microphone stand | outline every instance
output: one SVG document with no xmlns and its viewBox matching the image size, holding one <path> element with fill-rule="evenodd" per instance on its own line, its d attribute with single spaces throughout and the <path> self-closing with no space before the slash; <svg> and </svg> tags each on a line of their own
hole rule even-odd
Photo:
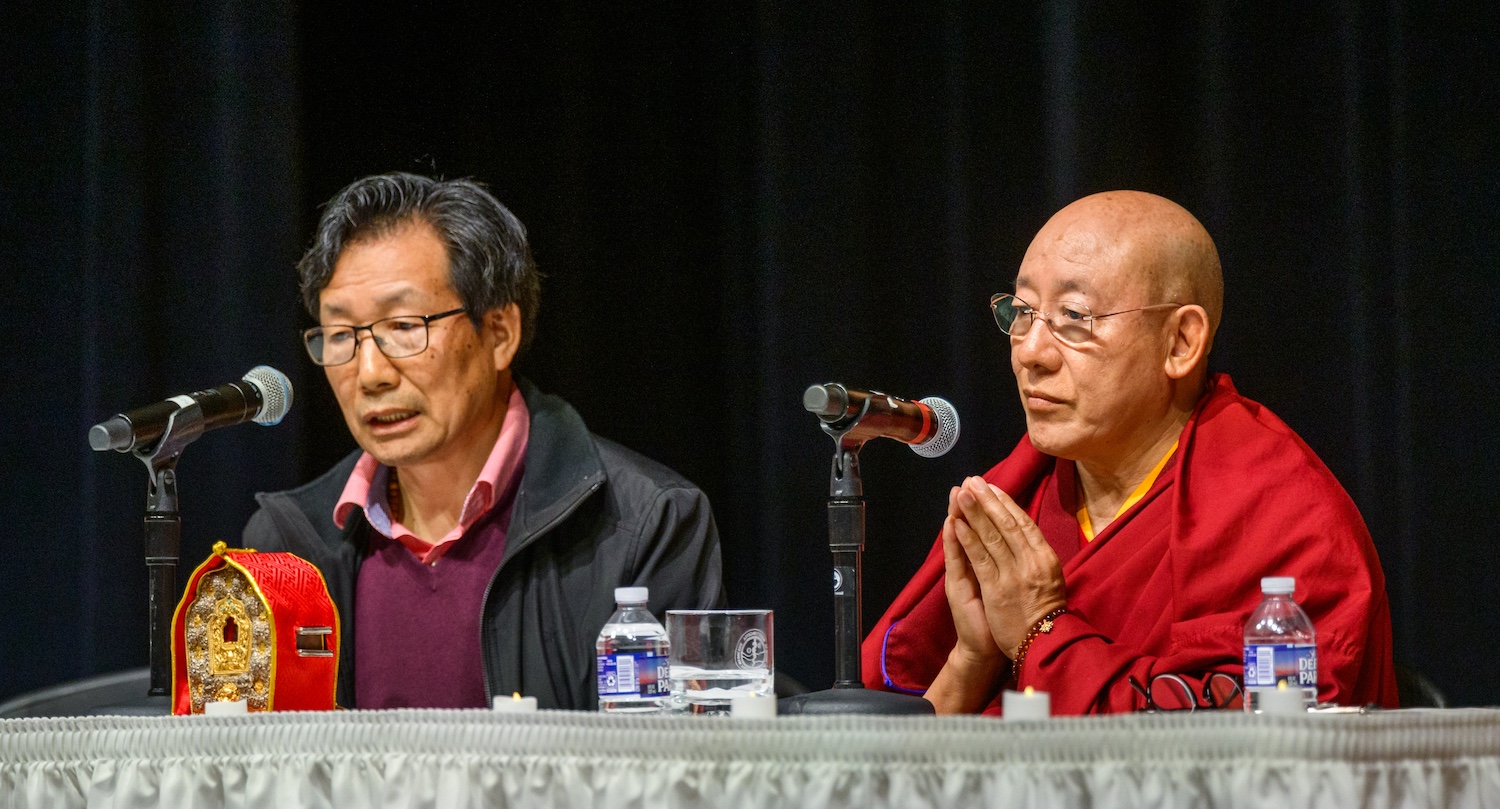
<svg viewBox="0 0 1500 809">
<path fill-rule="evenodd" d="M 180 553 L 181 521 L 178 509 L 176 467 L 184 448 L 204 433 L 204 415 L 200 406 L 195 403 L 173 411 L 160 438 L 151 449 L 136 449 L 132 454 L 146 464 L 149 473 L 146 514 L 144 519 L 145 539 L 145 560 L 148 570 L 148 596 L 150 647 L 150 684 L 147 697 L 170 697 L 172 670 L 170 633 L 176 600 L 175 575 Z"/>
<path fill-rule="evenodd" d="M 833 573 L 835 616 L 835 681 L 831 689 L 784 698 L 778 701 L 778 714 L 934 714 L 933 705 L 919 696 L 865 689 L 861 674 L 860 646 L 862 638 L 862 557 L 865 541 L 865 504 L 858 454 L 870 436 L 856 430 L 868 410 L 871 399 L 866 399 L 858 414 L 830 423 L 822 422 L 821 427 L 835 442 L 828 500 L 829 542 L 834 564 Z"/>
</svg>

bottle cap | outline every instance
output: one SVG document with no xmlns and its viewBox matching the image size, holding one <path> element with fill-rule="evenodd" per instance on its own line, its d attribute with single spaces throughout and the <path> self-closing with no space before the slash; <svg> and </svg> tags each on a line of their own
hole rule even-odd
<svg viewBox="0 0 1500 809">
<path fill-rule="evenodd" d="M 1265 577 L 1261 579 L 1261 587 L 1263 594 L 1284 594 L 1289 595 L 1294 593 L 1295 589 L 1295 577 Z"/>
<path fill-rule="evenodd" d="M 649 591 L 648 587 L 617 587 L 614 591 L 615 601 L 619 604 L 643 604 L 648 601 Z"/>
</svg>

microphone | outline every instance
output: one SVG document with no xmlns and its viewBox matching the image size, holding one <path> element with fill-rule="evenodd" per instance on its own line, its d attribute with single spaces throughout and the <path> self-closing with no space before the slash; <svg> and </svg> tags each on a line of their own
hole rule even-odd
<svg viewBox="0 0 1500 809">
<path fill-rule="evenodd" d="M 89 432 L 90 445 L 94 451 L 114 450 L 125 452 L 151 446 L 162 436 L 172 415 L 182 409 L 196 405 L 203 411 L 203 431 L 251 421 L 267 426 L 278 424 L 290 409 L 293 399 L 293 391 L 289 379 L 277 369 L 262 365 L 252 369 L 240 380 L 209 389 L 173 397 L 120 414 L 92 427 Z"/>
<path fill-rule="evenodd" d="M 850 432 L 857 438 L 887 437 L 908 444 L 913 452 L 924 457 L 938 457 L 948 452 L 956 442 L 960 433 L 959 417 L 952 405 L 942 398 L 930 397 L 914 402 L 876 391 L 866 391 L 849 388 L 837 382 L 807 387 L 803 397 L 804 409 L 818 416 L 825 424 L 834 425 L 851 419 L 857 422 Z"/>
</svg>

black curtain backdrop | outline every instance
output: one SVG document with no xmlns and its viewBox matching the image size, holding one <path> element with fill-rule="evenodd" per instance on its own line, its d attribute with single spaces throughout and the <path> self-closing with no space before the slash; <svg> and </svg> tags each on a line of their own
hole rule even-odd
<svg viewBox="0 0 1500 809">
<path fill-rule="evenodd" d="M 298 68 L 294 55 L 295 16 L 289 3 L 267 3 L 254 11 L 202 2 L 142 3 L 105 1 L 8 6 L 0 36 L 0 272 L 7 312 L 0 320 L 6 429 L 0 431 L 5 527 L 0 546 L 0 695 L 82 676 L 148 664 L 143 526 L 147 477 L 144 465 L 126 455 L 91 453 L 86 437 L 89 426 L 125 408 L 230 381 L 261 362 L 285 369 L 302 389 L 313 379 L 297 358 L 295 282 L 285 271 L 299 254 Z M 299 481 L 304 414 L 296 412 L 277 429 L 239 428 L 209 435 L 186 452 L 179 468 L 184 532 L 181 580 L 206 557 L 213 540 L 234 539 L 253 508 L 252 491 Z"/>
<path fill-rule="evenodd" d="M 1024 431 L 1004 341 L 987 314 L 988 295 L 1007 288 L 1032 233 L 1066 201 L 1110 187 L 1150 190 L 1184 203 L 1216 236 L 1225 268 L 1227 308 L 1212 364 L 1289 423 L 1324 458 L 1363 510 L 1385 565 L 1399 660 L 1427 672 L 1459 705 L 1500 703 L 1498 555 L 1489 532 L 1500 444 L 1496 374 L 1500 75 L 1493 4 L 1338 3 L 927 4 L 495 4 L 185 3 L 86 1 L 74 8 L 13 10 L 0 38 L 0 258 L 11 317 L 4 319 L 6 516 L 0 560 L 0 696 L 145 662 L 144 468 L 130 457 L 87 451 L 86 427 L 126 407 L 233 379 L 260 362 L 286 370 L 298 389 L 294 415 L 278 428 L 239 427 L 211 434 L 188 450 L 181 468 L 185 539 L 180 581 L 218 539 L 236 540 L 256 492 L 307 480 L 353 447 L 324 381 L 301 354 L 293 267 L 323 201 L 358 175 L 395 169 L 480 178 L 528 225 L 545 281 L 537 344 L 520 369 L 575 404 L 592 428 L 675 467 L 709 492 L 721 526 L 731 602 L 778 610 L 778 668 L 817 688 L 832 679 L 831 577 L 823 505 L 832 445 L 799 405 L 805 385 L 834 380 L 909 396 L 945 395 L 963 415 L 964 438 L 946 458 L 921 460 L 893 442 L 869 445 L 863 463 L 869 507 L 864 609 L 868 627 L 928 552 L 951 484 L 1003 458 Z"/>
</svg>

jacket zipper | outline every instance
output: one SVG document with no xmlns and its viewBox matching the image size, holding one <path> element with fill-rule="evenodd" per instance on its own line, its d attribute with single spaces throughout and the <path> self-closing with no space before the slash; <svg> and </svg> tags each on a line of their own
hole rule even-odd
<svg viewBox="0 0 1500 809">
<path fill-rule="evenodd" d="M 488 582 L 481 601 L 478 625 L 481 654 L 481 667 L 487 702 L 492 702 L 494 698 L 493 686 L 488 663 L 488 650 L 486 642 L 485 622 L 484 618 L 493 586 L 504 566 L 504 559 Z M 570 506 L 556 517 L 526 538 L 526 544 L 548 533 L 569 517 L 593 494 L 601 488 L 605 481 L 597 481 Z"/>
</svg>

